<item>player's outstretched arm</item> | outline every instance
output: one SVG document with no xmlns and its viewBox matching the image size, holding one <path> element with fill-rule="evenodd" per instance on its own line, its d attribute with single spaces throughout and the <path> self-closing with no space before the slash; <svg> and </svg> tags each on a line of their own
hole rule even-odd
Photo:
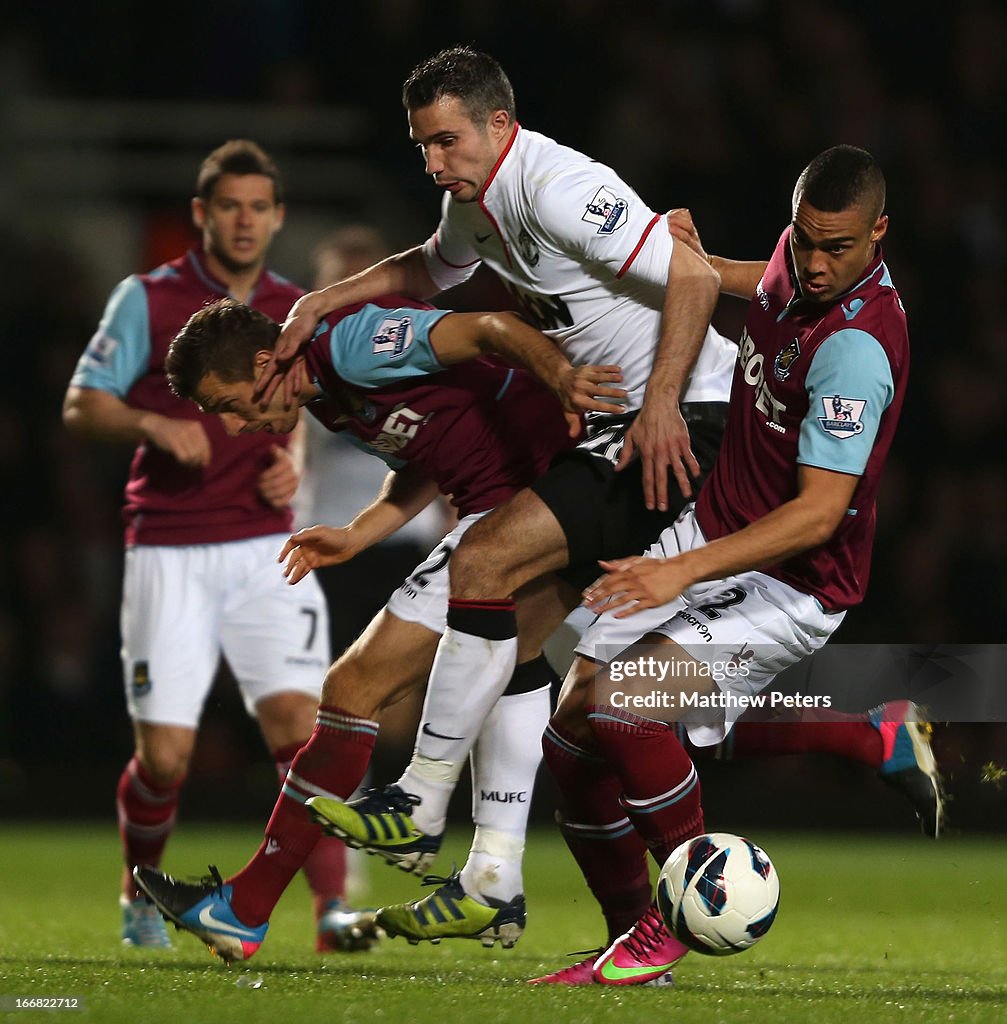
<svg viewBox="0 0 1007 1024">
<path fill-rule="evenodd" d="M 280 563 L 286 562 L 283 572 L 289 583 L 296 584 L 314 568 L 345 563 L 363 551 L 396 532 L 437 498 L 439 491 L 435 483 L 407 466 L 403 470 L 390 472 L 386 477 L 381 491 L 372 503 L 362 510 L 349 525 L 340 527 L 317 525 L 299 531 L 288 538 L 278 557 Z"/>
<path fill-rule="evenodd" d="M 252 399 L 265 407 L 277 389 L 283 384 L 286 408 L 292 407 L 300 384 L 300 376 L 303 371 L 303 350 L 310 341 L 322 319 L 334 310 L 383 295 L 396 294 L 425 299 L 437 294 L 439 289 L 428 273 L 420 246 L 390 257 L 349 278 L 303 296 L 293 305 L 283 325 L 271 359 L 257 375 Z"/>
<path fill-rule="evenodd" d="M 571 437 L 580 432 L 579 414 L 590 411 L 618 414 L 622 412 L 626 394 L 624 389 L 614 386 L 622 381 L 621 368 L 611 365 L 573 366 L 552 340 L 512 313 L 454 313 L 443 317 L 430 331 L 430 341 L 439 361 L 446 366 L 493 352 L 514 364 L 525 367 L 537 376 L 556 394 L 567 413 L 571 415 Z"/>
<path fill-rule="evenodd" d="M 800 465 L 798 475 L 798 495 L 738 532 L 722 537 L 702 547 L 670 559 L 655 559 L 641 556 L 600 563 L 606 574 L 584 591 L 584 602 L 593 612 L 620 610 L 615 617 L 624 618 L 642 609 L 656 607 L 674 599 L 691 585 L 773 565 L 829 540 L 845 516 L 860 476 Z"/>
</svg>

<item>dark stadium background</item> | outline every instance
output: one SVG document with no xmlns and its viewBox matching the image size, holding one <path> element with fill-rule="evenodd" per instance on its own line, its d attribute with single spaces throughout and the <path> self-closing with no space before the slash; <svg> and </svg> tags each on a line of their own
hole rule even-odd
<svg viewBox="0 0 1007 1024">
<path fill-rule="evenodd" d="M 0 817 L 51 816 L 54 799 L 70 815 L 113 820 L 115 781 L 131 747 L 118 666 L 119 504 L 128 451 L 73 440 L 59 422 L 62 393 L 114 282 L 178 252 L 189 241 L 188 204 L 196 167 L 206 152 L 228 137 L 253 136 L 273 153 L 287 177 L 290 209 L 271 263 L 292 279 L 307 283 L 310 247 L 329 229 L 351 220 L 375 223 L 399 246 L 420 241 L 436 222 L 438 201 L 408 140 L 398 89 L 413 64 L 446 45 L 469 42 L 498 56 L 515 83 L 519 121 L 614 165 L 654 208 L 690 206 L 709 250 L 754 259 L 767 256 L 787 219 L 791 183 L 812 154 L 839 141 L 871 148 L 888 173 L 891 225 L 885 253 L 909 313 L 913 362 L 908 401 L 882 493 L 873 576 L 866 604 L 852 612 L 837 638 L 848 643 L 984 643 L 1004 640 L 1007 496 L 1003 441 L 1007 347 L 1002 310 L 1006 294 L 1007 13 L 1001 4 L 967 0 L 951 5 L 700 0 L 657 4 L 598 0 L 482 0 L 465 4 L 386 0 L 355 4 L 274 0 L 181 3 L 145 11 L 120 3 L 21 5 L 6 15 L 0 46 L 0 324 L 4 365 L 0 406 L 0 472 L 4 482 L 0 624 Z M 711 827 L 787 826 L 912 829 L 909 811 L 864 768 L 841 760 L 791 759 L 701 766 Z M 233 691 L 222 678 L 208 708 L 181 819 L 234 816 L 264 821 L 275 791 L 273 771 Z M 1007 792 L 981 780 L 983 764 L 1007 762 L 1007 728 L 1000 724 L 938 726 L 936 744 L 953 793 L 951 824 L 967 832 L 1005 828 Z M 411 708 L 396 716 L 380 749 L 378 777 L 395 778 L 411 737 Z M 551 791 L 544 778 L 534 805 L 535 820 L 548 821 Z M 739 305 L 725 303 L 717 318 L 728 334 L 738 327 Z M 475 286 L 453 297 L 462 308 L 477 308 L 485 293 Z M 464 789 L 454 804 L 459 823 L 468 817 Z"/>
</svg>

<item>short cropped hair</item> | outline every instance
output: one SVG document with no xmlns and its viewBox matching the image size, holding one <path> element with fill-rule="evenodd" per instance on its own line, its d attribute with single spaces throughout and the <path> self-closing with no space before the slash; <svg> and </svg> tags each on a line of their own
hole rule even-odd
<svg viewBox="0 0 1007 1024">
<path fill-rule="evenodd" d="M 884 212 L 886 197 L 886 185 L 884 175 L 873 156 L 866 150 L 845 144 L 832 147 L 816 156 L 798 177 L 793 196 L 794 211 L 802 198 L 816 208 L 825 212 L 839 212 L 855 206 L 863 207 L 875 220 Z"/>
<path fill-rule="evenodd" d="M 211 198 L 220 177 L 226 174 L 243 175 L 257 174 L 270 178 L 273 183 L 275 203 L 280 204 L 284 202 L 284 190 L 281 176 L 276 164 L 260 145 L 249 139 L 234 139 L 226 142 L 211 152 L 202 162 L 196 179 L 196 195 L 205 201 Z"/>
<path fill-rule="evenodd" d="M 460 100 L 473 123 L 478 125 L 486 122 L 494 111 L 504 109 L 513 121 L 516 116 L 513 88 L 506 74 L 498 62 L 489 55 L 469 47 L 461 46 L 443 50 L 419 64 L 404 82 L 401 101 L 408 112 L 431 105 L 446 95 Z"/>
<path fill-rule="evenodd" d="M 165 368 L 170 388 L 180 398 L 195 399 L 200 383 L 208 374 L 213 373 L 221 382 L 230 383 L 255 380 L 254 355 L 261 350 L 273 350 L 280 331 L 280 325 L 264 314 L 229 297 L 206 305 L 193 314 L 171 342 L 165 361 Z"/>
</svg>

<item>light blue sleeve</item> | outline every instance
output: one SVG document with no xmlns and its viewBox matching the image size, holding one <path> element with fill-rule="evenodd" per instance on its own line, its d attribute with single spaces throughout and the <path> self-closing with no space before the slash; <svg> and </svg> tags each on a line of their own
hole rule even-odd
<svg viewBox="0 0 1007 1024">
<path fill-rule="evenodd" d="M 863 474 L 875 440 L 881 416 L 894 397 L 894 384 L 888 357 L 879 342 L 868 332 L 847 328 L 832 335 L 816 351 L 806 376 L 806 386 L 809 397 L 809 411 L 801 426 L 797 462 L 806 465 L 856 475 Z"/>
<path fill-rule="evenodd" d="M 78 361 L 70 385 L 110 392 L 120 398 L 124 398 L 134 383 L 147 369 L 151 352 L 148 303 L 146 291 L 138 276 L 132 275 L 119 283 L 110 295 L 97 330 Z"/>
<path fill-rule="evenodd" d="M 342 379 L 351 384 L 362 387 L 379 387 L 445 370 L 438 360 L 429 339 L 431 328 L 450 311 L 403 308 L 391 309 L 368 304 L 358 312 L 344 318 L 333 327 L 322 326 L 329 331 L 329 349 L 333 367 Z"/>
</svg>

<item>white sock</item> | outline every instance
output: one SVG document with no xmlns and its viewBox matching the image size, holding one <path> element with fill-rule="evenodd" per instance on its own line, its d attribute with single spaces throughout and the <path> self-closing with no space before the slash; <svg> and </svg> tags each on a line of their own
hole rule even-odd
<svg viewBox="0 0 1007 1024">
<path fill-rule="evenodd" d="M 458 631 L 448 627 L 439 644 L 429 680 L 412 760 L 397 783 L 404 791 L 418 794 L 424 800 L 414 811 L 413 818 L 419 828 L 431 834 L 443 832 L 448 804 L 456 782 L 487 716 L 506 687 L 515 667 L 517 639 L 492 640 Z"/>
<path fill-rule="evenodd" d="M 504 833 L 498 833 L 477 826 L 469 856 L 461 872 L 461 884 L 466 893 L 478 899 L 492 898 L 507 901 L 524 891 L 521 868 L 525 839 Z"/>
<path fill-rule="evenodd" d="M 470 856 L 462 872 L 462 886 L 469 894 L 509 900 L 523 891 L 522 856 L 535 779 L 542 758 L 541 737 L 550 716 L 549 686 L 534 691 L 503 696 L 487 718 L 471 756 L 473 801 L 473 819 L 476 829 Z"/>
<path fill-rule="evenodd" d="M 415 825 L 428 835 L 439 835 L 445 830 L 447 809 L 465 761 L 455 763 L 434 760 L 420 754 L 418 748 L 413 751 L 412 758 L 397 783 L 404 791 L 419 796 L 422 800 L 413 810 L 411 816 Z"/>
</svg>

